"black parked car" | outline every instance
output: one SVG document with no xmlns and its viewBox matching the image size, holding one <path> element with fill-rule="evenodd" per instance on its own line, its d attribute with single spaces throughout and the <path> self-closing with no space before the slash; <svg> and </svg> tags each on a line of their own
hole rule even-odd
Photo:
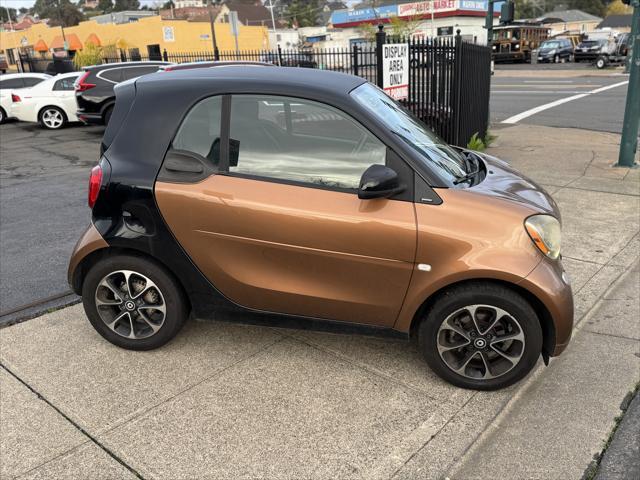
<svg viewBox="0 0 640 480">
<path fill-rule="evenodd" d="M 578 45 L 575 50 L 575 61 L 579 62 L 584 60 L 589 61 L 595 61 L 601 53 L 607 53 L 609 42 L 605 39 L 599 39 L 597 40 L 585 40 Z"/>
<path fill-rule="evenodd" d="M 114 86 L 124 81 L 158 71 L 164 65 L 169 65 L 169 62 L 127 62 L 99 65 L 84 68 L 85 73 L 79 78 L 76 87 L 76 98 L 78 106 L 77 117 L 86 123 L 103 124 L 108 124 L 115 104 Z"/>
<path fill-rule="evenodd" d="M 538 52 L 538 62 L 542 63 L 544 62 L 563 63 L 568 61 L 570 62 L 574 60 L 574 50 L 572 42 L 567 39 L 554 39 L 550 40 L 547 40 L 541 43 Z"/>
</svg>

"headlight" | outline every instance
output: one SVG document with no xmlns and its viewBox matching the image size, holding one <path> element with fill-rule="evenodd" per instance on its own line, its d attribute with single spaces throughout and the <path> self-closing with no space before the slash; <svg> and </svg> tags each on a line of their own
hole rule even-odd
<svg viewBox="0 0 640 480">
<path fill-rule="evenodd" d="M 548 54 L 550 55 L 554 55 L 556 53 L 556 49 L 553 49 L 549 51 Z"/>
<path fill-rule="evenodd" d="M 493 45 L 492 48 L 494 51 L 498 49 L 497 48 L 496 45 Z"/>
<path fill-rule="evenodd" d="M 520 48 L 520 44 L 518 43 L 519 44 L 515 44 L 514 49 L 516 49 L 516 50 Z"/>
<path fill-rule="evenodd" d="M 552 259 L 557 259 L 560 254 L 561 242 L 561 227 L 559 222 L 555 217 L 548 215 L 535 215 L 528 218 L 525 222 L 525 228 L 536 247 L 546 256 Z"/>
</svg>

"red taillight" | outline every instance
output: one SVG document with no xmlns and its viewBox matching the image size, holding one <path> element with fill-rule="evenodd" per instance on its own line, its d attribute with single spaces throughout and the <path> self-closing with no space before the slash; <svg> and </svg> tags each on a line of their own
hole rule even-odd
<svg viewBox="0 0 640 480">
<path fill-rule="evenodd" d="M 90 208 L 93 208 L 99 195 L 102 181 L 102 169 L 98 164 L 92 168 L 89 181 L 88 198 L 88 204 Z"/>
<path fill-rule="evenodd" d="M 21 98 L 17 95 L 15 94 L 11 94 L 12 103 L 13 102 L 21 102 Z"/>
<path fill-rule="evenodd" d="M 77 82 L 75 86 L 75 91 L 78 92 L 82 92 L 95 87 L 96 85 L 97 84 L 86 83 L 85 81 L 90 74 L 90 72 L 88 71 L 82 75 Z"/>
</svg>

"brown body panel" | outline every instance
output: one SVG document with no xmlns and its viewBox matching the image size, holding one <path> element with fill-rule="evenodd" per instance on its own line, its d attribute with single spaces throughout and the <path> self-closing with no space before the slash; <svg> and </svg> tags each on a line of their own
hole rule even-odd
<svg viewBox="0 0 640 480">
<path fill-rule="evenodd" d="M 523 226 L 523 219 L 532 213 L 531 209 L 517 203 L 467 190 L 441 189 L 437 191 L 444 202 L 438 206 L 416 204 L 418 231 L 418 245 L 415 263 L 430 265 L 430 271 L 416 270 L 395 328 L 404 332 L 408 332 L 416 312 L 427 298 L 442 288 L 457 282 L 473 279 L 492 279 L 505 281 L 516 284 L 528 275 L 542 259 L 541 255 L 535 249 Z"/>
<path fill-rule="evenodd" d="M 107 243 L 100 234 L 93 224 L 90 224 L 77 242 L 73 250 L 68 267 L 68 281 L 70 285 L 74 284 L 73 280 L 76 269 L 82 260 L 94 251 L 108 247 Z"/>
<path fill-rule="evenodd" d="M 552 317 L 555 328 L 555 346 L 553 351 L 549 352 L 553 357 L 561 354 L 569 343 L 572 333 L 574 312 L 573 293 L 570 285 L 564 282 L 562 264 L 558 261 L 546 261 L 540 263 L 519 285 L 535 295 L 545 306 Z"/>
<path fill-rule="evenodd" d="M 160 211 L 178 241 L 212 284 L 229 299 L 242 306 L 259 310 L 381 326 L 393 326 L 399 312 L 412 275 L 416 248 L 416 223 L 414 205 L 410 202 L 383 199 L 361 200 L 354 194 L 214 174 L 197 184 L 156 183 L 155 194 Z"/>
</svg>

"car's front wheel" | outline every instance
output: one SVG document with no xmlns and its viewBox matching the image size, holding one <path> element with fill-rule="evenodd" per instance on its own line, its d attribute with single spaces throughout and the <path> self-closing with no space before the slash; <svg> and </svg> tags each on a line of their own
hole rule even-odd
<svg viewBox="0 0 640 480">
<path fill-rule="evenodd" d="M 62 128 L 67 122 L 67 118 L 64 112 L 60 108 L 53 106 L 49 106 L 42 109 L 39 114 L 39 124 L 45 128 L 54 130 Z"/>
<path fill-rule="evenodd" d="M 454 287 L 442 294 L 426 312 L 419 326 L 418 337 L 419 345 L 425 359 L 434 372 L 449 383 L 464 388 L 483 390 L 496 390 L 513 384 L 525 377 L 534 367 L 540 355 L 542 347 L 542 331 L 538 317 L 528 302 L 520 295 L 508 288 L 493 283 L 474 283 Z"/>
<path fill-rule="evenodd" d="M 83 282 L 82 295 L 84 308 L 91 325 L 108 341 L 120 347 L 135 350 L 147 350 L 160 347 L 173 338 L 183 326 L 188 314 L 187 303 L 183 292 L 174 277 L 162 267 L 146 258 L 126 255 L 117 255 L 98 262 L 90 269 Z"/>
</svg>

